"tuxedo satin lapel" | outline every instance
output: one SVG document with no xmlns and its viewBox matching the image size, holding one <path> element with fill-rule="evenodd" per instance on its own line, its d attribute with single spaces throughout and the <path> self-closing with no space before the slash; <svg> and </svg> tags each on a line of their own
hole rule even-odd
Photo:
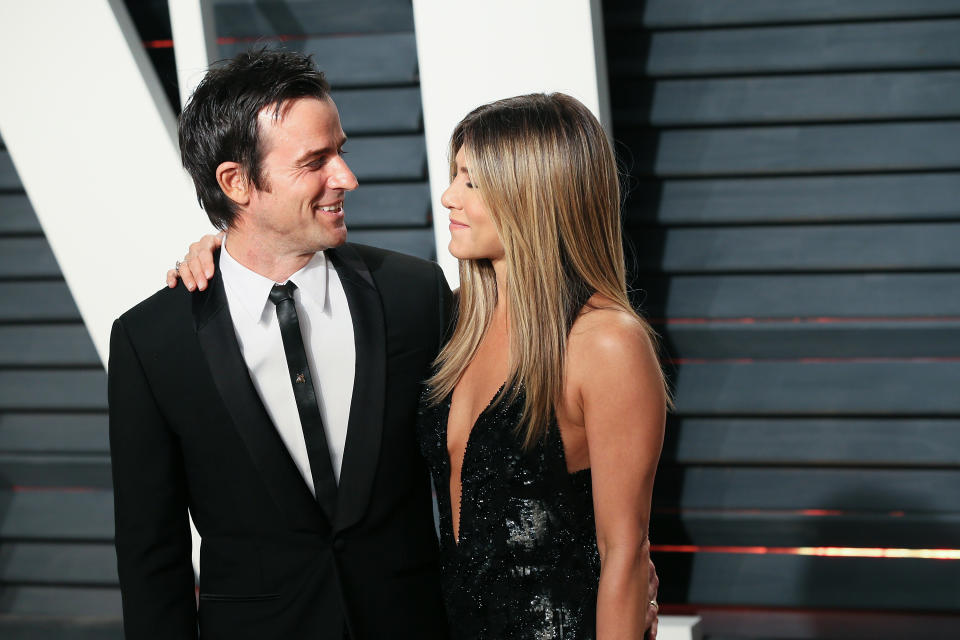
<svg viewBox="0 0 960 640">
<path fill-rule="evenodd" d="M 338 494 L 337 510 L 334 525 L 334 531 L 343 530 L 360 520 L 367 508 L 377 467 L 383 428 L 386 369 L 386 335 L 382 303 L 366 265 L 349 244 L 327 252 L 336 269 L 347 298 L 353 326 L 356 351 L 355 379 Z"/>
<path fill-rule="evenodd" d="M 219 394 L 271 496 L 296 530 L 326 529 L 326 519 L 290 456 L 255 389 L 239 348 L 226 299 L 223 283 L 218 271 L 204 295 L 194 295 L 194 314 L 198 338 Z"/>
</svg>

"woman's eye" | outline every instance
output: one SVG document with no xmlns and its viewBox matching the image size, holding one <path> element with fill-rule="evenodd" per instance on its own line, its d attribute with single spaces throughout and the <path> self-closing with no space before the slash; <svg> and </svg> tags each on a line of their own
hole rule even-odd
<svg viewBox="0 0 960 640">
<path fill-rule="evenodd" d="M 468 181 L 465 183 L 468 188 L 473 189 L 474 187 L 473 183 Z"/>
</svg>

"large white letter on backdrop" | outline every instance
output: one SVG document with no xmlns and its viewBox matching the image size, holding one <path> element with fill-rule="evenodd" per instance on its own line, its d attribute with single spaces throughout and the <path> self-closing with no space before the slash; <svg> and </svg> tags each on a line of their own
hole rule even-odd
<svg viewBox="0 0 960 640">
<path fill-rule="evenodd" d="M 32 0 L 5 7 L 0 26 L 0 66 L 0 133 L 103 363 L 107 363 L 110 327 L 114 318 L 164 285 L 164 273 L 190 242 L 212 229 L 196 199 L 193 186 L 180 164 L 174 115 L 122 0 Z M 197 67 L 204 67 L 210 42 L 185 42 L 203 37 L 200 20 L 202 0 L 173 0 L 181 46 L 195 55 L 178 57 L 179 66 L 189 68 L 179 87 L 192 89 L 198 79 Z M 194 568 L 199 571 L 199 537 L 192 523 Z"/>
<path fill-rule="evenodd" d="M 484 2 L 461 0 L 413 0 L 421 88 L 438 260 L 452 286 L 458 283 L 457 263 L 447 250 L 449 239 L 448 218 L 439 198 L 449 182 L 448 157 L 449 138 L 457 122 L 476 106 L 498 99 L 535 92 L 563 92 L 576 97 L 595 113 L 609 132 L 610 127 L 605 50 L 600 0 L 488 0 Z"/>
<path fill-rule="evenodd" d="M 0 25 L 0 132 L 102 361 L 106 362 L 111 320 L 162 286 L 164 274 L 189 243 L 212 228 L 196 200 L 194 188 L 179 163 L 175 118 L 122 0 L 34 0 L 6 3 Z"/>
</svg>

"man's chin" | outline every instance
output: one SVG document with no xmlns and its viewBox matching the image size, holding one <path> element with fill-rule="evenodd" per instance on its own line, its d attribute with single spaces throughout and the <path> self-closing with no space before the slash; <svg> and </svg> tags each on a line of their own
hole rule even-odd
<svg viewBox="0 0 960 640">
<path fill-rule="evenodd" d="M 335 239 L 330 245 L 331 248 L 339 247 L 346 243 L 347 239 L 347 231 L 346 227 L 343 227 L 342 232 L 338 234 L 335 234 Z"/>
<path fill-rule="evenodd" d="M 324 237 L 319 239 L 316 251 L 320 251 L 326 249 L 339 247 L 346 243 L 347 239 L 347 230 L 345 226 L 333 232 L 324 234 Z"/>
</svg>

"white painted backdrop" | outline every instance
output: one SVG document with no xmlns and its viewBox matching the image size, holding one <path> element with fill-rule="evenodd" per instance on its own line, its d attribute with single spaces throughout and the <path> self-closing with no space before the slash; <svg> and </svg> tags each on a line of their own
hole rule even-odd
<svg viewBox="0 0 960 640">
<path fill-rule="evenodd" d="M 106 364 L 112 319 L 163 286 L 164 274 L 190 241 L 209 231 L 210 224 L 197 202 L 192 184 L 180 166 L 175 117 L 122 0 L 33 0 L 2 3 L 0 24 L 0 131 L 20 178 L 100 356 Z"/>
<path fill-rule="evenodd" d="M 439 200 L 449 181 L 448 152 L 449 138 L 457 122 L 477 106 L 498 99 L 534 92 L 564 92 L 579 99 L 598 116 L 609 132 L 610 122 L 605 51 L 600 0 L 413 0 L 431 195 L 438 260 L 452 286 L 458 282 L 457 263 L 447 250 L 449 240 L 448 217 Z"/>
</svg>

